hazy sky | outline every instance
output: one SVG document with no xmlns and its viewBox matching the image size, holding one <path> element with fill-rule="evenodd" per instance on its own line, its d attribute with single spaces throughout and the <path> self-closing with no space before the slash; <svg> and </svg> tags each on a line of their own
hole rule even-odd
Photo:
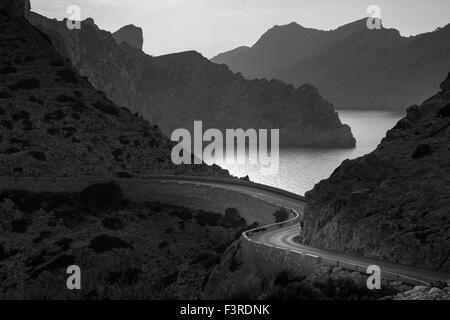
<svg viewBox="0 0 450 320">
<path fill-rule="evenodd" d="M 81 9 L 81 19 L 92 17 L 100 28 L 113 32 L 127 24 L 134 24 L 144 29 L 144 52 L 154 55 L 190 50 L 196 50 L 209 58 L 216 54 L 241 45 L 253 45 L 265 31 L 275 25 L 287 24 L 294 21 L 304 26 L 327 30 L 366 16 L 366 10 L 369 5 L 376 5 L 380 7 L 384 26 L 396 28 L 405 36 L 431 31 L 450 22 L 450 0 L 274 0 L 56 0 L 31 0 L 32 10 L 49 17 L 61 19 L 66 16 L 66 8 L 70 5 L 78 5 Z"/>
</svg>

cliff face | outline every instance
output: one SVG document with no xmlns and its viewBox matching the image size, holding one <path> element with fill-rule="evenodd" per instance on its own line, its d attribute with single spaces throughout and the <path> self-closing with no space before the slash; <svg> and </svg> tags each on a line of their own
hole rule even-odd
<svg viewBox="0 0 450 320">
<path fill-rule="evenodd" d="M 170 135 L 175 128 L 191 128 L 194 120 L 203 120 L 204 127 L 225 128 L 280 128 L 280 144 L 319 147 L 354 147 L 355 141 L 348 126 L 342 125 L 331 104 L 322 99 L 314 87 L 306 85 L 297 89 L 278 81 L 270 81 L 262 80 L 248 81 L 238 74 L 234 74 L 225 66 L 220 66 L 210 62 L 196 52 L 186 52 L 158 57 L 151 57 L 127 43 L 117 44 L 110 33 L 98 29 L 95 25 L 83 23 L 80 31 L 70 31 L 65 27 L 65 23 L 32 14 L 30 21 L 50 37 L 60 53 L 69 58 L 82 75 L 87 76 L 96 88 L 105 92 L 108 97 L 118 104 L 139 113 L 152 122 L 158 124 L 164 133 Z"/>
<path fill-rule="evenodd" d="M 100 93 L 56 52 L 47 36 L 40 32 L 23 18 L 28 7 L 26 2 L 0 1 L 0 175 L 62 176 L 93 175 L 115 175 L 124 177 L 163 173 L 174 174 L 226 175 L 226 173 L 216 167 L 198 166 L 174 166 L 170 158 L 170 153 L 173 145 L 160 131 L 156 126 L 151 126 L 146 120 L 134 115 L 127 109 L 118 107 Z"/>
<path fill-rule="evenodd" d="M 421 105 L 408 108 L 406 117 L 398 122 L 388 133 L 376 150 L 370 154 L 355 160 L 343 162 L 330 178 L 317 184 L 314 189 L 306 194 L 307 204 L 301 237 L 305 244 L 319 247 L 386 260 L 401 264 L 450 272 L 450 160 L 450 74 L 446 81 L 441 84 L 442 91 L 429 99 Z"/>
<path fill-rule="evenodd" d="M 240 72 L 248 79 L 258 78 L 277 79 L 295 85 L 310 83 L 319 89 L 322 96 L 333 103 L 337 109 L 403 109 L 408 105 L 421 103 L 438 90 L 439 84 L 446 75 L 446 71 L 450 69 L 450 24 L 435 31 L 408 38 L 401 36 L 398 30 L 392 29 L 369 30 L 366 25 L 366 18 L 330 31 L 325 31 L 301 27 L 295 23 L 270 29 L 250 48 L 238 52 L 232 51 L 220 55 L 212 59 L 213 62 L 226 64 L 235 72 Z"/>
</svg>

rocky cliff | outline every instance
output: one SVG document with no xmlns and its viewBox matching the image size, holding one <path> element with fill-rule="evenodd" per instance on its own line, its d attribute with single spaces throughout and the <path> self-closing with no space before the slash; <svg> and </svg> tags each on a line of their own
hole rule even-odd
<svg viewBox="0 0 450 320">
<path fill-rule="evenodd" d="M 114 38 L 118 44 L 125 42 L 133 46 L 138 49 L 142 50 L 143 44 L 143 34 L 142 29 L 133 25 L 127 25 L 114 32 L 113 35 Z"/>
<path fill-rule="evenodd" d="M 319 89 L 322 96 L 334 104 L 337 109 L 383 109 L 402 110 L 412 104 L 419 104 L 438 90 L 439 84 L 446 75 L 446 71 L 450 69 L 450 24 L 431 32 L 411 37 L 402 37 L 398 30 L 385 28 L 369 30 L 366 25 L 366 18 L 345 25 L 334 30 L 326 31 L 303 27 L 295 23 L 271 28 L 250 48 L 237 52 L 233 50 L 213 58 L 213 62 L 226 64 L 235 72 L 241 72 L 248 79 L 258 78 L 277 79 L 295 85 L 310 83 Z"/>
<path fill-rule="evenodd" d="M 220 66 L 210 62 L 196 52 L 186 52 L 158 57 L 150 57 L 128 43 L 117 44 L 110 32 L 103 31 L 94 25 L 84 22 L 79 31 L 70 31 L 65 27 L 65 23 L 51 20 L 33 13 L 29 19 L 32 23 L 49 36 L 60 53 L 69 58 L 82 75 L 87 76 L 96 88 L 105 92 L 112 101 L 142 115 L 153 123 L 157 123 L 164 133 L 170 135 L 175 128 L 191 128 L 194 120 L 202 120 L 205 128 L 212 127 L 220 129 L 241 127 L 246 128 L 280 128 L 280 144 L 316 147 L 353 147 L 355 142 L 349 127 L 341 123 L 331 104 L 322 99 L 314 87 L 307 85 L 296 88 L 278 81 L 257 80 L 253 81 L 246 80 L 239 74 L 234 74 L 225 66 Z"/>
<path fill-rule="evenodd" d="M 173 145 L 156 126 L 150 124 L 142 118 L 133 114 L 128 110 L 117 106 L 100 93 L 65 60 L 56 52 L 49 38 L 24 19 L 30 4 L 25 1 L 0 1 L 0 175 L 55 176 L 99 175 L 127 177 L 161 173 L 176 174 L 227 175 L 217 167 L 197 166 L 175 166 L 170 159 L 170 153 Z"/>
<path fill-rule="evenodd" d="M 401 264 L 450 272 L 450 160 L 450 75 L 441 85 L 441 91 L 419 106 L 413 105 L 407 109 L 407 116 L 399 121 L 395 127 L 389 131 L 375 151 L 363 157 L 350 161 L 345 161 L 335 171 L 330 178 L 317 184 L 314 189 L 306 194 L 307 202 L 301 240 L 308 245 L 395 262 Z"/>
</svg>

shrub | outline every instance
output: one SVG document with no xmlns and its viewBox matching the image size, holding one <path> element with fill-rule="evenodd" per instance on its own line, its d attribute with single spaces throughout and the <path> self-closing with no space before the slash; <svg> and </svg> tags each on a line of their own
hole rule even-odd
<svg viewBox="0 0 450 320">
<path fill-rule="evenodd" d="M 168 287 L 177 281 L 179 272 L 178 270 L 164 277 L 160 280 L 159 285 L 162 288 L 166 288 Z"/>
<path fill-rule="evenodd" d="M 10 98 L 13 96 L 8 93 L 9 92 L 1 91 L 0 91 L 0 99 Z"/>
<path fill-rule="evenodd" d="M 117 172 L 117 176 L 120 178 L 132 178 L 132 175 L 130 173 L 126 172 Z"/>
<path fill-rule="evenodd" d="M 438 115 L 437 113 L 437 117 L 441 117 L 446 118 L 450 117 L 450 104 L 447 104 L 446 106 L 439 110 Z"/>
<path fill-rule="evenodd" d="M 44 152 L 36 151 L 32 151 L 28 152 L 28 154 L 37 160 L 42 161 L 47 161 L 47 158 L 45 153 Z"/>
<path fill-rule="evenodd" d="M 289 218 L 289 212 L 284 208 L 282 208 L 278 210 L 274 213 L 275 221 L 277 223 L 279 223 L 285 221 Z"/>
<path fill-rule="evenodd" d="M 34 102 L 39 104 L 42 105 L 43 105 L 43 101 L 39 99 L 38 100 L 35 96 L 31 96 L 29 99 L 30 102 Z"/>
<path fill-rule="evenodd" d="M 100 110 L 102 113 L 110 115 L 117 116 L 119 115 L 119 109 L 114 106 L 100 102 L 97 102 L 93 103 L 93 105 L 96 109 Z"/>
<path fill-rule="evenodd" d="M 224 227 L 235 228 L 245 227 L 247 224 L 245 219 L 241 217 L 236 208 L 227 208 L 225 211 L 224 224 L 223 222 Z"/>
<path fill-rule="evenodd" d="M 104 227 L 112 230 L 116 230 L 123 229 L 125 225 L 123 221 L 119 218 L 115 217 L 108 217 L 103 219 L 102 223 Z"/>
<path fill-rule="evenodd" d="M 418 159 L 428 155 L 432 153 L 432 149 L 430 145 L 428 144 L 420 144 L 416 149 L 412 155 L 411 157 L 414 159 Z"/>
<path fill-rule="evenodd" d="M 167 247 L 168 247 L 168 242 L 166 241 L 162 241 L 164 242 L 161 242 L 158 246 L 159 249 L 163 249 Z"/>
<path fill-rule="evenodd" d="M 13 129 L 13 125 L 12 121 L 8 120 L 2 120 L 0 123 L 3 127 L 9 130 L 12 130 Z"/>
<path fill-rule="evenodd" d="M 63 119 L 66 117 L 66 113 L 65 113 L 61 110 L 57 110 L 51 113 L 48 113 L 44 115 L 44 120 L 47 124 L 48 123 L 52 121 L 58 121 Z"/>
<path fill-rule="evenodd" d="M 76 104 L 72 106 L 72 110 L 79 113 L 82 113 L 83 111 L 88 109 L 86 105 L 85 104 L 81 102 L 77 102 Z"/>
<path fill-rule="evenodd" d="M 56 67 L 60 67 L 64 66 L 64 63 L 62 61 L 58 60 L 52 60 L 49 62 L 50 66 Z"/>
<path fill-rule="evenodd" d="M 119 186 L 112 182 L 108 183 L 96 184 L 90 186 L 86 188 L 80 192 L 80 202 L 85 206 L 92 210 L 101 209 L 105 209 L 117 204 L 123 199 L 122 195 L 122 191 Z"/>
<path fill-rule="evenodd" d="M 59 133 L 59 129 L 55 128 L 51 128 L 47 129 L 47 134 L 54 136 L 58 135 Z"/>
<path fill-rule="evenodd" d="M 23 120 L 28 120 L 30 118 L 30 114 L 27 112 L 23 110 L 17 112 L 12 114 L 11 117 L 14 121 Z"/>
<path fill-rule="evenodd" d="M 69 266 L 74 264 L 75 262 L 75 257 L 76 256 L 63 254 L 54 260 L 33 272 L 30 278 L 33 279 L 37 279 L 42 272 L 47 271 L 49 272 L 60 269 L 65 269 Z"/>
<path fill-rule="evenodd" d="M 127 242 L 119 238 L 106 235 L 103 234 L 96 237 L 91 240 L 90 243 L 89 248 L 91 248 L 96 253 L 100 253 L 104 252 L 109 251 L 116 248 L 118 249 L 122 249 L 133 248 L 133 246 Z"/>
<path fill-rule="evenodd" d="M 85 221 L 85 216 L 82 211 L 77 208 L 65 208 L 61 209 L 56 209 L 55 212 L 55 217 L 58 219 L 62 219 L 63 223 L 63 225 L 69 228 L 73 228 L 77 226 L 81 223 Z"/>
<path fill-rule="evenodd" d="M 33 130 L 33 122 L 32 122 L 28 120 L 22 120 L 23 129 L 26 130 Z"/>
<path fill-rule="evenodd" d="M 6 67 L 0 69 L 0 74 L 10 74 L 18 72 L 16 71 L 18 70 L 14 67 L 10 66 L 6 66 Z"/>
<path fill-rule="evenodd" d="M 196 215 L 198 225 L 218 226 L 222 221 L 222 215 L 214 213 L 215 212 L 208 212 L 203 210 L 199 210 Z"/>
<path fill-rule="evenodd" d="M 56 97 L 56 101 L 63 103 L 71 102 L 75 102 L 77 101 L 73 98 L 66 95 L 58 95 L 60 96 Z"/>
<path fill-rule="evenodd" d="M 53 243 L 56 245 L 63 251 L 69 250 L 73 241 L 72 239 L 68 238 L 63 238 Z"/>
<path fill-rule="evenodd" d="M 213 254 L 206 252 L 204 252 L 199 254 L 190 262 L 193 264 L 199 264 L 203 267 L 207 269 L 209 269 L 220 263 L 221 259 L 220 255 Z"/>
<path fill-rule="evenodd" d="M 30 142 L 26 140 L 24 140 L 17 138 L 11 138 L 10 141 L 11 144 L 17 144 L 23 146 L 21 147 L 26 147 L 30 146 Z"/>
<path fill-rule="evenodd" d="M 9 86 L 9 89 L 15 91 L 20 89 L 25 90 L 29 90 L 36 89 L 40 87 L 40 81 L 36 79 L 27 79 L 23 80 L 20 80 L 15 83 L 14 84 Z"/>
<path fill-rule="evenodd" d="M 57 74 L 60 77 L 55 80 L 59 81 L 62 81 L 66 83 L 77 83 L 77 81 L 75 72 L 68 68 L 65 68 L 65 69 L 58 71 Z"/>
<path fill-rule="evenodd" d="M 21 150 L 15 147 L 11 147 L 7 149 L 3 152 L 6 154 L 12 154 L 20 152 Z"/>
<path fill-rule="evenodd" d="M 11 222 L 11 226 L 13 231 L 20 233 L 24 233 L 26 232 L 29 225 L 31 225 L 31 221 L 30 220 L 25 218 L 20 218 L 22 219 L 16 219 Z"/>
</svg>

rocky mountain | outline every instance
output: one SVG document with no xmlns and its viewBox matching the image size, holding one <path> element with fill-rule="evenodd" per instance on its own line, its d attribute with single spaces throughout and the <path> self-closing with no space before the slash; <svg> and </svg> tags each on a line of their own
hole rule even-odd
<svg viewBox="0 0 450 320">
<path fill-rule="evenodd" d="M 235 72 L 240 72 L 248 79 L 261 78 L 276 79 L 296 85 L 310 83 L 319 89 L 324 98 L 330 101 L 339 109 L 403 109 L 412 104 L 419 104 L 438 90 L 440 81 L 446 76 L 445 70 L 450 69 L 450 24 L 435 31 L 407 38 L 401 36 L 397 30 L 385 28 L 370 30 L 366 27 L 366 18 L 330 31 L 325 31 L 305 28 L 294 23 L 284 26 L 275 27 L 266 32 L 251 48 L 236 54 L 232 51 L 213 58 L 213 62 L 226 64 Z"/>
<path fill-rule="evenodd" d="M 51 20 L 33 13 L 29 18 L 33 24 L 49 36 L 60 53 L 69 59 L 82 75 L 87 76 L 96 88 L 103 91 L 114 102 L 140 114 L 153 123 L 157 123 L 163 132 L 168 135 L 176 128 L 192 128 L 194 120 L 202 120 L 204 128 L 280 128 L 280 143 L 286 145 L 317 147 L 353 147 L 355 142 L 349 127 L 341 123 L 331 104 L 322 99 L 314 87 L 306 85 L 296 88 L 278 81 L 256 80 L 252 81 L 246 80 L 239 74 L 235 74 L 226 67 L 212 63 L 198 53 L 191 51 L 157 57 L 151 57 L 126 42 L 117 44 L 112 34 L 102 30 L 90 23 L 82 22 L 80 30 L 69 31 L 63 21 Z"/>
<path fill-rule="evenodd" d="M 450 74 L 441 85 L 441 91 L 427 100 L 420 106 L 414 105 L 407 109 L 407 116 L 399 121 L 387 134 L 375 151 L 358 159 L 345 161 L 335 171 L 330 178 L 317 184 L 314 189 L 306 194 L 307 202 L 303 224 L 301 240 L 308 245 L 390 261 L 400 264 L 450 272 L 450 217 L 449 213 L 450 197 Z"/>
<path fill-rule="evenodd" d="M 118 44 L 125 42 L 141 50 L 142 50 L 143 44 L 143 34 L 142 29 L 133 25 L 127 25 L 114 32 L 113 35 L 114 38 Z"/>
<path fill-rule="evenodd" d="M 175 166 L 169 157 L 174 144 L 165 137 L 158 128 L 137 115 L 133 115 L 128 109 L 118 107 L 103 94 L 99 92 L 64 59 L 57 53 L 48 37 L 34 27 L 24 18 L 30 7 L 27 1 L 7 1 L 1 0 L 0 6 L 0 175 L 54 176 L 98 175 L 127 177 L 154 174 L 193 174 L 226 176 L 226 172 L 217 167 L 199 166 Z"/>
</svg>

